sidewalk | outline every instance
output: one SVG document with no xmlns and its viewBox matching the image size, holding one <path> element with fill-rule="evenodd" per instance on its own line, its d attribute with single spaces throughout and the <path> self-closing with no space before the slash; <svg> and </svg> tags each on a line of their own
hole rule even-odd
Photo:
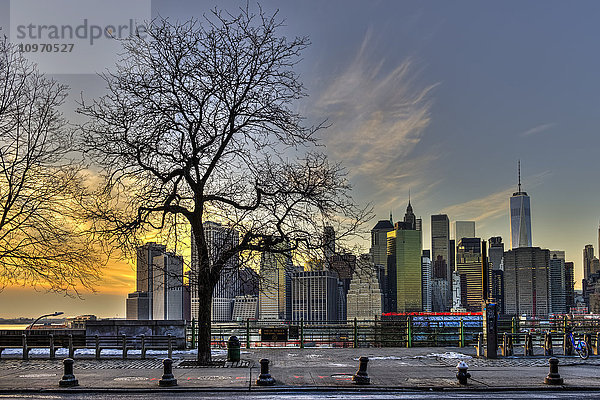
<svg viewBox="0 0 600 400">
<path fill-rule="evenodd" d="M 256 386 L 255 382 L 260 370 L 258 359 L 265 358 L 271 360 L 270 373 L 276 381 L 276 389 L 306 390 L 311 389 L 325 389 L 350 390 L 360 388 L 353 384 L 351 378 L 358 368 L 358 356 L 369 356 L 368 372 L 372 382 L 367 388 L 383 389 L 454 390 L 464 388 L 459 385 L 455 376 L 457 363 L 462 360 L 468 364 L 471 375 L 467 389 L 484 390 L 524 389 L 531 390 L 546 390 L 554 388 L 543 383 L 548 371 L 547 357 L 541 356 L 531 358 L 515 357 L 490 360 L 474 358 L 474 348 L 391 348 L 331 349 L 261 348 L 248 351 L 242 350 L 242 357 L 254 368 L 198 368 L 178 367 L 185 359 L 174 358 L 174 374 L 179 383 L 175 390 L 197 389 L 212 390 L 248 390 L 250 382 L 253 389 L 266 390 Z M 67 390 L 158 390 L 158 381 L 162 375 L 162 364 L 160 359 L 146 360 L 133 359 L 121 360 L 115 358 L 107 360 L 75 359 L 74 371 L 80 387 Z M 61 360 L 34 359 L 29 361 L 14 359 L 2 359 L 0 363 L 0 392 L 15 391 L 59 390 L 58 382 L 63 373 Z M 578 358 L 559 356 L 559 372 L 565 382 L 563 389 L 600 389 L 599 357 L 591 357 L 585 361 Z"/>
</svg>

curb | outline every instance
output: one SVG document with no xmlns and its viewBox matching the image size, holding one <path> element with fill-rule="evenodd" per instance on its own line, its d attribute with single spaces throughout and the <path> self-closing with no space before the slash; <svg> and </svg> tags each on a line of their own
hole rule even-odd
<svg viewBox="0 0 600 400">
<path fill-rule="evenodd" d="M 284 386 L 276 387 L 254 387 L 250 390 L 243 388 L 210 387 L 202 388 L 176 388 L 172 387 L 166 388 L 157 387 L 153 388 L 83 388 L 79 387 L 67 389 L 61 388 L 0 390 L 0 394 L 55 394 L 91 393 L 114 394 L 122 394 L 171 393 L 254 393 L 258 394 L 267 392 L 272 393 L 301 393 L 324 392 L 362 393 L 375 392 L 399 393 L 414 392 L 438 392 L 467 393 L 522 392 L 546 392 L 551 391 L 576 392 L 600 392 L 600 388 L 591 388 L 587 386 L 577 386 L 561 385 L 555 386 L 545 385 L 543 386 L 521 387 L 396 387 L 379 386 L 361 387 L 333 387 L 329 386 L 319 387 L 290 387 Z"/>
</svg>

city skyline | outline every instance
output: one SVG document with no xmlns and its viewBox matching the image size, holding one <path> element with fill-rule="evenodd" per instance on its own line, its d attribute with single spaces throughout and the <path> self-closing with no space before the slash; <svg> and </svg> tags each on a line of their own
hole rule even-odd
<svg viewBox="0 0 600 400">
<path fill-rule="evenodd" d="M 594 78 L 600 59 L 589 51 L 600 30 L 591 19 L 599 5 L 585 1 L 573 7 L 555 1 L 543 9 L 533 4 L 519 4 L 519 15 L 512 12 L 513 3 L 504 4 L 379 2 L 368 8 L 358 3 L 330 3 L 279 4 L 268 0 L 260 3 L 267 11 L 279 7 L 289 35 L 308 34 L 314 44 L 307 49 L 299 69 L 311 97 L 300 105 L 312 122 L 326 117 L 333 124 L 324 134 L 330 157 L 347 165 L 357 202 L 373 202 L 376 218 L 364 228 L 369 231 L 378 219 L 384 219 L 392 209 L 396 221 L 406 207 L 408 188 L 417 217 L 423 218 L 423 249 L 431 249 L 430 215 L 447 214 L 450 221 L 473 220 L 477 225 L 477 236 L 485 240 L 498 235 L 510 247 L 509 200 L 517 185 L 516 162 L 522 160 L 522 185 L 532 200 L 531 232 L 533 246 L 566 252 L 566 261 L 574 262 L 576 288 L 580 288 L 583 271 L 582 248 L 591 243 L 598 254 L 599 189 L 580 182 L 594 182 L 594 162 L 600 140 L 595 134 L 598 82 Z M 100 316 L 125 316 L 124 295 L 135 290 L 134 262 L 111 260 L 96 294 L 82 292 L 83 301 L 12 286 L 0 293 L 0 301 L 17 305 L 12 316 L 26 315 L 23 310 L 45 304 L 72 314 L 94 313 Z M 208 2 L 183 2 L 176 7 L 165 1 L 154 1 L 152 14 L 185 19 L 190 15 L 199 16 L 216 4 Z M 103 90 L 94 76 L 58 76 L 73 88 L 66 106 L 72 107 L 80 91 L 95 94 Z M 582 16 L 579 26 L 563 25 L 561 20 Z M 6 29 L 8 13 L 0 12 L 0 25 Z M 226 2 L 219 7 L 237 8 L 237 2 Z M 398 104 L 409 104 L 400 110 L 392 106 Z M 362 243 L 365 253 L 369 247 L 367 239 Z M 189 262 L 189 252 L 183 254 Z"/>
</svg>

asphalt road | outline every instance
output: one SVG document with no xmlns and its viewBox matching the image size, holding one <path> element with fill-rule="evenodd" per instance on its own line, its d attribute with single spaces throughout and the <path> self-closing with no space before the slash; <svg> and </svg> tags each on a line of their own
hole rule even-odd
<svg viewBox="0 0 600 400">
<path fill-rule="evenodd" d="M 195 400 L 199 399 L 216 400 L 226 399 L 253 400 L 300 400 L 323 399 L 333 400 L 400 399 L 433 399 L 437 398 L 452 399 L 512 399 L 516 398 L 539 399 L 575 399 L 600 398 L 600 391 L 504 391 L 500 392 L 486 391 L 476 391 L 470 392 L 460 391 L 442 392 L 438 391 L 424 392 L 407 391 L 399 392 L 387 392 L 371 391 L 359 393 L 355 392 L 334 392 L 330 391 L 288 392 L 282 391 L 246 393 L 235 392 L 217 393 L 206 393 L 190 392 L 184 393 L 162 392 L 158 390 L 154 392 L 130 394 L 98 393 L 49 393 L 33 394 L 29 393 L 19 394 L 0 394 L 0 400 L 11 399 L 47 400 L 64 399 L 125 400 L 161 399 Z"/>
</svg>

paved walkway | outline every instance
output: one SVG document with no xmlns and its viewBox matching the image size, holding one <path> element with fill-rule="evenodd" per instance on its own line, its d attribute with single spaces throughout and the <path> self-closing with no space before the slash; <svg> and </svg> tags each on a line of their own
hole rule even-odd
<svg viewBox="0 0 600 400">
<path fill-rule="evenodd" d="M 330 388 L 342 390 L 356 388 L 351 379 L 358 366 L 358 356 L 369 356 L 368 372 L 372 383 L 369 388 L 442 389 L 456 389 L 461 388 L 456 379 L 456 365 L 461 359 L 467 363 L 472 377 L 467 388 L 484 390 L 511 388 L 538 390 L 549 389 L 543 382 L 548 372 L 547 358 L 542 356 L 530 358 L 515 357 L 492 360 L 474 358 L 474 348 L 394 348 L 328 349 L 265 348 L 246 351 L 242 348 L 242 358 L 247 361 L 244 368 L 184 368 L 185 354 L 174 360 L 174 374 L 178 382 L 178 390 L 197 388 L 225 390 L 247 390 L 250 384 L 256 389 L 255 383 L 260 367 L 257 360 L 264 358 L 271 360 L 270 373 L 277 382 L 276 387 L 280 389 Z M 94 389 L 103 390 L 129 389 L 149 390 L 158 388 L 158 381 L 162 375 L 162 364 L 160 359 L 141 360 L 137 359 L 121 360 L 115 358 L 106 360 L 76 359 L 74 369 L 81 387 L 70 390 Z M 34 359 L 26 362 L 16 358 L 0 360 L 0 391 L 29 390 L 57 390 L 62 373 L 62 360 Z M 559 372 L 566 382 L 563 388 L 600 389 L 600 357 L 591 357 L 585 361 L 575 357 L 559 357 L 560 363 Z"/>
</svg>

